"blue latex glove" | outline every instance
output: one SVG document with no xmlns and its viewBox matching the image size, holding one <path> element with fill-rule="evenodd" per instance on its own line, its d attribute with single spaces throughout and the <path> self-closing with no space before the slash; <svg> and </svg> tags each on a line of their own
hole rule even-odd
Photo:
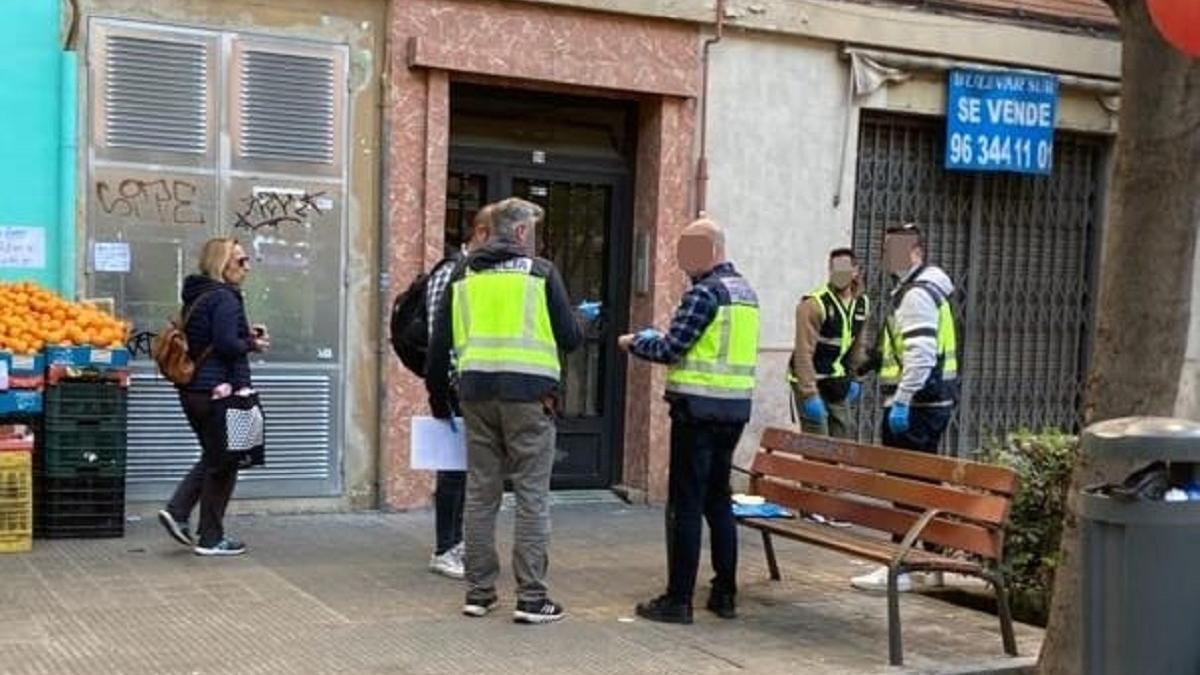
<svg viewBox="0 0 1200 675">
<path fill-rule="evenodd" d="M 578 305 L 577 310 L 583 318 L 589 322 L 594 322 L 598 319 L 602 307 L 602 303 L 598 301 L 589 301 L 585 300 Z"/>
<path fill-rule="evenodd" d="M 857 402 L 861 396 L 862 391 L 862 387 L 860 383 L 856 381 L 852 381 L 849 386 L 846 402 L 852 404 Z"/>
<path fill-rule="evenodd" d="M 803 405 L 803 410 L 804 418 L 808 421 L 815 424 L 824 424 L 828 416 L 828 412 L 825 404 L 822 398 L 818 395 L 808 397 Z"/>
<path fill-rule="evenodd" d="M 889 428 L 893 434 L 903 434 L 909 430 L 910 426 L 910 408 L 908 404 L 898 403 L 894 403 L 890 411 L 888 418 Z"/>
</svg>

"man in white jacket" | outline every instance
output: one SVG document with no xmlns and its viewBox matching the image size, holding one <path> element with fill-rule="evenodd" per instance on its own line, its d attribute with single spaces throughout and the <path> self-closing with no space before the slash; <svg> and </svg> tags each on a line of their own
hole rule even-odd
<svg viewBox="0 0 1200 675">
<path fill-rule="evenodd" d="M 936 454 L 942 436 L 950 422 L 958 399 L 957 339 L 950 299 L 955 287 L 944 270 L 926 263 L 926 246 L 921 230 L 912 224 L 887 229 L 884 245 L 884 265 L 896 284 L 890 299 L 892 310 L 879 334 L 881 363 L 879 377 L 885 404 L 882 437 L 885 446 Z M 887 588 L 887 567 L 882 567 L 869 574 L 855 578 L 851 583 L 862 590 L 881 590 Z M 913 582 L 906 573 L 899 578 L 900 591 L 910 590 Z"/>
</svg>

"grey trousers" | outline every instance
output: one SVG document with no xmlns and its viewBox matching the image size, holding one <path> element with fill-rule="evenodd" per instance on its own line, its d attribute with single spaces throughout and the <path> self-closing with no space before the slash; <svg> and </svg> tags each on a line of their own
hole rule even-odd
<svg viewBox="0 0 1200 675">
<path fill-rule="evenodd" d="M 496 596 L 495 584 L 500 571 L 500 563 L 496 548 L 496 518 L 502 500 L 506 473 L 511 480 L 516 503 L 512 564 L 517 583 L 517 598 L 521 601 L 536 601 L 546 597 L 547 549 L 550 532 L 549 490 L 556 445 L 556 427 L 553 419 L 540 402 L 463 401 L 461 405 L 466 426 L 468 461 L 467 491 L 464 515 L 465 567 L 468 601 L 490 599 Z"/>
</svg>

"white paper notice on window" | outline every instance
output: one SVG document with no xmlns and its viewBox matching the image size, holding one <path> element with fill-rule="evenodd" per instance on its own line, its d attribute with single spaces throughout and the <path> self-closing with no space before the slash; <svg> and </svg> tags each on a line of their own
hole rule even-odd
<svg viewBox="0 0 1200 675">
<path fill-rule="evenodd" d="M 9 374 L 8 363 L 5 361 L 0 361 L 0 391 L 7 391 L 9 388 Z"/>
<path fill-rule="evenodd" d="M 42 269 L 46 268 L 45 231 L 42 227 L 13 226 L 0 226 L 0 268 L 15 269 Z"/>
<path fill-rule="evenodd" d="M 129 242 L 93 242 L 93 263 L 95 272 L 129 273 L 131 269 L 131 251 Z"/>
<path fill-rule="evenodd" d="M 467 468 L 465 435 L 462 418 L 454 418 L 453 427 L 449 420 L 442 420 L 431 417 L 414 416 L 412 421 L 411 446 L 410 450 L 411 468 L 415 470 L 446 470 L 463 471 Z"/>
</svg>

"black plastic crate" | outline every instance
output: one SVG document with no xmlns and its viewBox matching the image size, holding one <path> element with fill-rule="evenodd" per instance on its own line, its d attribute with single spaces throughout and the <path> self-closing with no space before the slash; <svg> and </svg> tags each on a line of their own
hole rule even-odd
<svg viewBox="0 0 1200 675">
<path fill-rule="evenodd" d="M 127 416 L 127 400 L 128 390 L 116 382 L 106 381 L 78 381 L 67 380 L 47 387 L 44 393 L 44 418 L 48 424 L 63 421 L 94 420 L 124 420 Z"/>
<path fill-rule="evenodd" d="M 125 512 L 125 486 L 123 478 L 55 478 L 39 474 L 35 478 L 34 511 L 34 538 L 54 539 L 59 538 L 103 538 L 120 537 L 124 536 Z"/>
</svg>

